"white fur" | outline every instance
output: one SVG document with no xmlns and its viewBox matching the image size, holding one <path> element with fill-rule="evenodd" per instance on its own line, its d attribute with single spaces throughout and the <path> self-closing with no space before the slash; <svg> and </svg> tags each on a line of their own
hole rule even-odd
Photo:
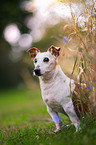
<svg viewBox="0 0 96 145">
<path fill-rule="evenodd" d="M 48 113 L 49 113 L 56 125 L 56 131 L 59 131 L 61 128 L 61 119 L 60 119 L 58 114 L 59 112 L 62 113 L 66 112 L 66 113 L 69 117 L 72 122 L 75 126 L 76 128 L 76 130 L 78 130 L 80 123 L 78 118 L 75 112 L 72 100 L 72 92 L 74 91 L 75 87 L 74 80 L 72 80 L 65 75 L 62 70 L 60 66 L 58 65 L 57 58 L 48 51 L 47 52 L 41 53 L 40 52 L 36 55 L 37 63 L 35 64 L 35 68 L 39 67 L 42 75 L 40 76 L 39 76 L 41 91 L 43 100 L 45 103 L 46 104 Z M 43 60 L 46 56 L 47 57 L 49 58 L 49 62 L 43 62 Z"/>
</svg>

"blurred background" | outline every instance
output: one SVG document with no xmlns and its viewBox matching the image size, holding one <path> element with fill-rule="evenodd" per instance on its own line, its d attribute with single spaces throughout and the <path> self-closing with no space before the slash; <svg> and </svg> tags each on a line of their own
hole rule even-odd
<svg viewBox="0 0 96 145">
<path fill-rule="evenodd" d="M 95 74 L 96 66 L 95 68 L 96 57 L 95 31 L 96 31 L 95 27 L 96 15 L 96 9 L 95 0 L 36 0 L 0 0 L 0 88 L 1 94 L 0 92 L 0 97 L 8 96 L 6 92 L 9 90 L 20 89 L 25 90 L 25 88 L 34 89 L 38 88 L 38 79 L 35 77 L 33 77 L 33 67 L 34 69 L 33 63 L 30 57 L 26 52 L 29 48 L 33 47 L 37 47 L 41 51 L 46 51 L 52 45 L 58 46 L 62 48 L 60 54 L 59 58 L 59 63 L 64 71 L 69 77 L 73 78 L 78 81 L 86 83 L 91 85 L 92 90 L 93 94 L 91 97 L 93 102 L 96 103 L 95 94 L 94 89 L 96 85 L 96 78 Z M 3 91 L 6 94 L 2 95 Z"/>
<path fill-rule="evenodd" d="M 67 1 L 52 0 L 46 1 L 48 0 L 20 0 L 12 1 L 4 0 L 6 1 L 1 0 L 0 3 L 1 8 L 0 11 L 0 46 L 0 89 L 5 88 L 16 87 L 20 85 L 28 84 L 28 78 L 32 79 L 32 73 L 33 65 L 31 60 L 29 56 L 27 55 L 26 50 L 31 47 L 34 46 L 41 50 L 42 51 L 46 51 L 52 44 L 58 46 L 60 46 L 62 49 L 61 55 L 59 59 L 61 60 L 60 64 L 66 72 L 70 74 L 72 70 L 74 62 L 74 58 L 75 52 L 72 52 L 73 50 L 81 47 L 79 42 L 79 46 L 78 46 L 76 38 L 74 39 L 71 37 L 70 43 L 66 47 L 67 40 L 67 36 L 68 38 L 69 34 L 73 36 L 74 30 L 74 22 L 79 25 L 77 26 L 81 29 L 83 29 L 83 32 L 88 30 L 85 27 L 89 21 L 89 17 L 85 9 L 85 2 L 86 2 L 86 6 L 88 10 L 89 15 L 95 18 L 95 11 L 94 0 L 89 1 L 74 1 L 70 3 L 70 1 L 66 0 Z M 70 54 L 70 50 L 73 49 L 71 52 L 71 56 Z M 93 10 L 90 10 L 90 6 L 91 8 Z M 92 22 L 92 17 L 91 20 Z M 74 18 L 75 20 L 73 21 Z"/>
</svg>

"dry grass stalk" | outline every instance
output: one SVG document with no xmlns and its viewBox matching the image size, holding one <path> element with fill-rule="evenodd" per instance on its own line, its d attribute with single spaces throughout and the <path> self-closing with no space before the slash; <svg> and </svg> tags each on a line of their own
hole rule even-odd
<svg viewBox="0 0 96 145">
<path fill-rule="evenodd" d="M 93 0 L 90 1 L 87 5 L 85 0 L 82 1 L 82 2 L 84 6 L 84 9 L 80 16 L 84 17 L 86 21 L 81 27 L 78 21 L 79 18 L 76 19 L 75 13 L 73 11 L 72 7 L 72 3 L 70 0 L 69 3 L 73 24 L 71 25 L 66 25 L 64 26 L 64 30 L 65 30 L 71 27 L 73 30 L 73 32 L 68 35 L 68 40 L 67 44 L 68 50 L 73 53 L 75 52 L 70 50 L 72 49 L 69 49 L 68 45 L 73 39 L 77 39 L 78 47 L 75 51 L 76 53 L 75 57 L 76 56 L 72 72 L 72 76 L 75 72 L 77 75 L 77 79 L 80 84 L 82 83 L 86 83 L 86 85 L 87 85 L 84 89 L 79 88 L 79 90 L 77 90 L 74 92 L 74 96 L 73 101 L 76 109 L 80 112 L 82 112 L 82 116 L 84 117 L 84 114 L 89 113 L 93 110 L 95 110 L 95 113 L 94 116 L 96 116 L 96 109 L 95 109 L 96 105 L 96 73 L 94 76 L 94 74 L 96 70 L 96 66 L 93 61 L 96 63 L 96 48 L 95 50 L 93 46 L 96 45 L 95 42 L 95 16 L 94 12 L 95 4 Z M 95 52 L 95 57 L 94 54 L 94 50 Z M 62 1 L 63 3 L 66 1 Z M 87 86 L 91 86 L 88 88 Z M 81 93 L 78 93 L 79 92 Z"/>
</svg>

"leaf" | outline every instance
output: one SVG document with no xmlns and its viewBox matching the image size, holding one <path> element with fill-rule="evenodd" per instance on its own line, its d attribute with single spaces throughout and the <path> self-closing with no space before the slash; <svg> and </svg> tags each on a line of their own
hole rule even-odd
<svg viewBox="0 0 96 145">
<path fill-rule="evenodd" d="M 96 21 L 92 18 L 90 14 L 87 14 L 90 19 L 95 23 L 96 23 Z"/>
<path fill-rule="evenodd" d="M 72 72 L 71 74 L 73 74 L 75 70 L 78 58 L 78 53 L 75 60 L 75 61 Z"/>
</svg>

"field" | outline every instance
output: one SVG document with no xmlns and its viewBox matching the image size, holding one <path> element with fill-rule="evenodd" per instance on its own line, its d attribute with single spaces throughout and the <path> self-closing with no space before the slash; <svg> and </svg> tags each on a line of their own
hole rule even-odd
<svg viewBox="0 0 96 145">
<path fill-rule="evenodd" d="M 24 88 L 20 88 L 22 89 L 18 89 L 6 90 L 0 91 L 0 145 L 95 145 L 96 143 L 96 124 L 94 124 L 94 120 L 92 116 L 87 118 L 83 127 L 82 125 L 82 129 L 81 131 L 76 133 L 73 125 L 67 127 L 66 124 L 70 124 L 70 123 L 69 119 L 65 116 L 60 115 L 62 116 L 61 117 L 65 126 L 63 130 L 57 134 L 54 133 L 55 127 L 55 126 L 47 112 L 46 107 L 42 100 L 40 92 L 40 89 L 35 90 L 35 89 L 29 90 L 31 89 Z"/>
</svg>

